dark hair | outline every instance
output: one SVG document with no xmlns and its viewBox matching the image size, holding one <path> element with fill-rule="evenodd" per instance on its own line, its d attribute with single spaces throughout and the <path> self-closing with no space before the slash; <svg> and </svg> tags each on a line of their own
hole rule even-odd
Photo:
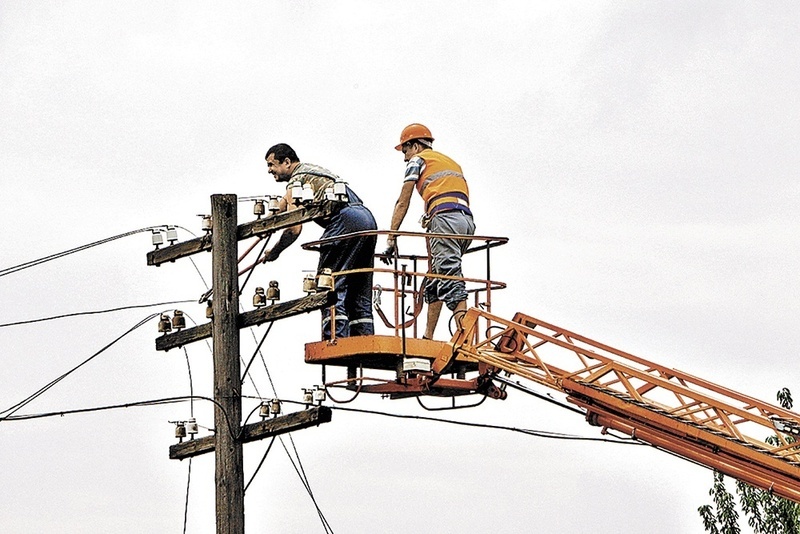
<svg viewBox="0 0 800 534">
<path fill-rule="evenodd" d="M 299 162 L 299 158 L 293 148 L 287 144 L 283 143 L 279 143 L 269 148 L 265 156 L 266 160 L 270 154 L 274 154 L 274 159 L 281 163 L 285 158 L 289 158 L 290 162 Z"/>
</svg>

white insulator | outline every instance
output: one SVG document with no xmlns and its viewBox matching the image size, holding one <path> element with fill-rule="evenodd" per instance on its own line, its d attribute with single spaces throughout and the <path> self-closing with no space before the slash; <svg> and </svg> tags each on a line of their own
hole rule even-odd
<svg viewBox="0 0 800 534">
<path fill-rule="evenodd" d="M 300 181 L 296 181 L 291 184 L 291 196 L 294 204 L 299 204 L 302 200 L 303 191 L 302 189 L 302 185 Z"/>
<path fill-rule="evenodd" d="M 157 248 L 164 243 L 164 238 L 163 234 L 159 231 L 155 230 L 152 230 L 152 244 Z"/>
<path fill-rule="evenodd" d="M 334 191 L 333 192 L 337 200 L 341 202 L 347 201 L 346 182 L 340 180 L 336 180 L 333 187 Z"/>
<path fill-rule="evenodd" d="M 212 230 L 212 219 L 211 215 L 203 214 L 199 214 L 198 216 L 202 218 L 201 227 L 205 232 L 211 232 Z"/>
<path fill-rule="evenodd" d="M 166 238 L 169 243 L 172 244 L 177 241 L 178 237 L 177 230 L 175 227 L 168 227 L 166 233 Z"/>
<path fill-rule="evenodd" d="M 314 191 L 311 184 L 307 183 L 303 185 L 302 195 L 302 199 L 303 203 L 311 203 L 314 199 Z"/>
<path fill-rule="evenodd" d="M 198 434 L 199 428 L 195 418 L 191 418 L 187 421 L 186 425 L 186 429 L 188 434 L 192 436 Z"/>
</svg>

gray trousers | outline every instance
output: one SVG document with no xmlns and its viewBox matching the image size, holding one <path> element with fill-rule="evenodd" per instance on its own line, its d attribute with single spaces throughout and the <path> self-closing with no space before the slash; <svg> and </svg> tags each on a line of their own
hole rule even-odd
<svg viewBox="0 0 800 534">
<path fill-rule="evenodd" d="M 458 277 L 463 277 L 462 268 L 462 256 L 470 246 L 470 240 L 464 239 L 438 238 L 429 238 L 431 261 L 431 271 L 436 274 Z M 458 303 L 467 299 L 466 286 L 464 280 L 451 280 L 435 278 L 429 278 L 425 290 L 425 301 L 429 303 L 439 301 L 443 301 L 451 311 L 455 309 Z M 428 227 L 428 232 L 464 235 L 474 235 L 475 225 L 472 216 L 462 211 L 455 210 L 437 213 L 433 216 Z"/>
</svg>

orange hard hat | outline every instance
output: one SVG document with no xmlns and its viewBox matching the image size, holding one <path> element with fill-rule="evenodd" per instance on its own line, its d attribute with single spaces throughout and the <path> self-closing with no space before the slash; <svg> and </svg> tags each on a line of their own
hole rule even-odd
<svg viewBox="0 0 800 534">
<path fill-rule="evenodd" d="M 402 145 L 408 141 L 418 139 L 430 139 L 432 142 L 434 139 L 429 129 L 423 125 L 418 123 L 414 123 L 407 126 L 402 130 L 400 138 L 400 143 L 394 148 L 399 151 L 402 150 Z"/>
</svg>

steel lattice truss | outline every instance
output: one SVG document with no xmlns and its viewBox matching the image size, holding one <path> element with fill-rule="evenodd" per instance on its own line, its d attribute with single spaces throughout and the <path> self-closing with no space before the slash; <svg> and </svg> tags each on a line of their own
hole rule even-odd
<svg viewBox="0 0 800 534">
<path fill-rule="evenodd" d="M 585 409 L 589 423 L 619 431 L 800 503 L 800 444 L 794 437 L 800 433 L 800 418 L 797 414 L 680 371 L 662 366 L 521 313 L 509 321 L 472 307 L 447 350 L 443 350 L 434 361 L 434 371 L 442 372 L 455 355 L 478 362 L 486 373 L 506 372 L 566 393 L 569 401 Z"/>
</svg>

